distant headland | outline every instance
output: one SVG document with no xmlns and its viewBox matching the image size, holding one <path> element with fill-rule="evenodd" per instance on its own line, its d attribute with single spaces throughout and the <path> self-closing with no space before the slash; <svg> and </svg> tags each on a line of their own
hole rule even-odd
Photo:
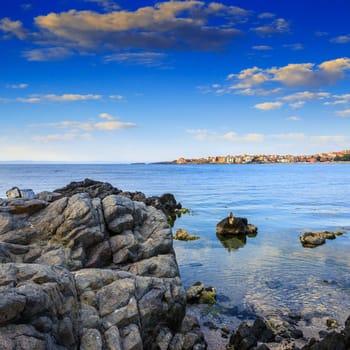
<svg viewBox="0 0 350 350">
<path fill-rule="evenodd" d="M 241 155 L 213 156 L 209 156 L 205 158 L 184 158 L 182 157 L 168 163 L 175 164 L 259 164 L 282 163 L 303 163 L 332 162 L 350 161 L 350 150 L 342 150 L 344 151 L 321 153 L 310 155 L 282 155 L 272 154 L 268 155 L 264 154 L 257 154 L 249 155 L 245 154 Z"/>
</svg>

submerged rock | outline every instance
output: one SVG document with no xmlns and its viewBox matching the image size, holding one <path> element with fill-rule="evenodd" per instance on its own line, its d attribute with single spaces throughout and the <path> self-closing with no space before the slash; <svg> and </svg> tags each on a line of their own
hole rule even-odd
<svg viewBox="0 0 350 350">
<path fill-rule="evenodd" d="M 186 318 L 186 295 L 181 282 L 172 243 L 172 234 L 165 212 L 125 194 L 111 185 L 90 180 L 85 180 L 67 186 L 53 193 L 43 192 L 38 199 L 15 198 L 0 201 L 0 345 L 5 349 L 58 349 L 62 350 L 91 349 L 116 349 L 125 350 L 148 349 L 176 349 L 181 350 L 206 349 L 206 343 L 198 326 Z M 173 204 L 168 195 L 166 211 Z M 133 196 L 145 200 L 145 195 L 137 193 Z"/>
<path fill-rule="evenodd" d="M 201 282 L 195 282 L 186 292 L 186 299 L 189 304 L 215 304 L 216 302 L 216 291 L 215 287 L 209 286 L 210 287 L 205 287 L 205 285 Z"/>
<path fill-rule="evenodd" d="M 236 217 L 233 216 L 232 212 L 231 212 L 228 217 L 220 221 L 216 226 L 216 232 L 217 234 L 222 236 L 231 235 L 240 235 L 257 234 L 257 227 L 248 223 L 248 221 L 246 218 Z"/>
</svg>

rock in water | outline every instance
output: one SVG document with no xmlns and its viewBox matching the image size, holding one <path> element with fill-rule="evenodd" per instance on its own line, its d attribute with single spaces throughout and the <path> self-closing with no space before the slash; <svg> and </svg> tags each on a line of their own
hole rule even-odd
<svg viewBox="0 0 350 350">
<path fill-rule="evenodd" d="M 6 349 L 58 349 L 62 350 L 113 349 L 127 350 L 146 349 L 206 349 L 206 344 L 197 322 L 191 322 L 185 317 L 186 305 L 186 295 L 181 282 L 172 243 L 172 234 L 165 211 L 146 204 L 145 196 L 139 192 L 133 195 L 126 194 L 108 184 L 87 180 L 71 184 L 53 193 L 42 193 L 38 199 L 14 198 L 0 201 L 0 347 Z M 169 209 L 175 202 L 167 195 L 163 204 Z M 134 197 L 143 201 L 133 201 Z"/>
<path fill-rule="evenodd" d="M 331 240 L 342 234 L 342 232 L 337 232 L 321 231 L 317 231 L 315 232 L 305 232 L 300 236 L 300 240 L 303 246 L 307 248 L 313 248 L 323 244 L 326 242 L 326 238 Z"/>
<path fill-rule="evenodd" d="M 233 212 L 231 212 L 228 217 L 220 221 L 216 226 L 216 233 L 220 235 L 233 235 L 256 234 L 257 232 L 257 227 L 248 223 L 248 221 L 246 218 L 234 217 L 232 213 Z"/>
</svg>

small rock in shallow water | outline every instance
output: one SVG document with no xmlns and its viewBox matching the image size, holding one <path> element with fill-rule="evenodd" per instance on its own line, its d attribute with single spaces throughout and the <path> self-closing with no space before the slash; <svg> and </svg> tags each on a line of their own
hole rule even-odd
<svg viewBox="0 0 350 350">
<path fill-rule="evenodd" d="M 177 230 L 175 235 L 174 238 L 176 240 L 186 241 L 197 240 L 201 238 L 199 236 L 191 235 L 188 234 L 187 230 L 181 228 Z"/>
</svg>

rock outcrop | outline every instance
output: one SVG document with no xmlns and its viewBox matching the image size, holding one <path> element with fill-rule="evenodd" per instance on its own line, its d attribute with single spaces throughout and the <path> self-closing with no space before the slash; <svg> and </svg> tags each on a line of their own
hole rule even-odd
<svg viewBox="0 0 350 350">
<path fill-rule="evenodd" d="M 0 339 L 1 349 L 58 349 L 107 350 L 170 349 L 177 350 L 206 349 L 206 344 L 196 320 L 186 315 L 186 295 L 181 282 L 172 243 L 172 233 L 167 218 L 177 208 L 181 208 L 172 195 L 168 194 L 161 197 L 146 198 L 142 193 L 123 192 L 108 184 L 85 179 L 52 192 L 43 192 L 30 199 L 19 197 L 0 201 Z"/>
<path fill-rule="evenodd" d="M 323 244 L 326 242 L 326 239 L 334 240 L 337 236 L 344 234 L 341 232 L 320 231 L 315 231 L 317 232 L 305 232 L 300 236 L 300 240 L 303 246 L 304 247 L 309 248 L 313 248 Z"/>
<path fill-rule="evenodd" d="M 256 235 L 257 233 L 257 227 L 248 223 L 248 221 L 246 218 L 236 217 L 233 216 L 232 212 L 231 212 L 228 217 L 225 218 L 219 222 L 216 226 L 216 233 L 223 236 L 228 235 Z"/>
</svg>

